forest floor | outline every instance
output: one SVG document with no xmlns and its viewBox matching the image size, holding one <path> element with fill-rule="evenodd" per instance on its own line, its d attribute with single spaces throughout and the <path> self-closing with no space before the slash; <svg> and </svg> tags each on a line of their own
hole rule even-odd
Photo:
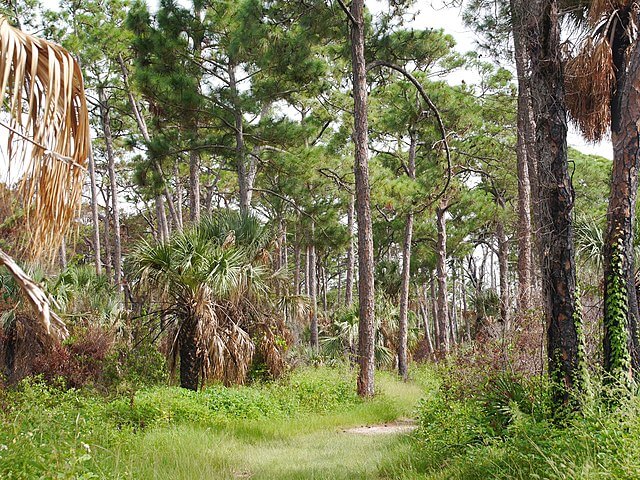
<svg viewBox="0 0 640 480">
<path fill-rule="evenodd" d="M 126 454 L 116 456 L 112 473 L 118 476 L 146 479 L 304 479 L 358 479 L 397 478 L 389 473 L 388 465 L 411 454 L 411 438 L 409 434 L 415 427 L 412 419 L 418 400 L 424 396 L 425 389 L 414 382 L 403 382 L 390 375 L 384 375 L 378 381 L 379 398 L 340 411 L 321 414 L 306 414 L 296 418 L 235 421 L 219 429 L 200 429 L 187 425 L 151 430 L 140 436 Z"/>
</svg>

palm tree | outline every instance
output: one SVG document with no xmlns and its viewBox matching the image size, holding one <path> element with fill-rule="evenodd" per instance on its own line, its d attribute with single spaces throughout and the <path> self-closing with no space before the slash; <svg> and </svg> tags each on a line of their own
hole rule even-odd
<svg viewBox="0 0 640 480">
<path fill-rule="evenodd" d="M 637 35 L 638 25 L 637 4 L 629 0 L 620 0 L 609 2 L 591 2 L 586 20 L 589 32 L 582 43 L 579 53 L 567 63 L 567 101 L 570 113 L 586 137 L 591 140 L 601 140 L 610 130 L 614 152 L 614 158 L 604 246 L 604 266 L 605 304 L 603 345 L 605 370 L 617 381 L 628 383 L 635 372 L 640 371 L 640 343 L 638 337 L 638 325 L 640 315 L 635 285 L 633 240 L 640 159 L 638 122 L 640 118 L 640 46 Z"/>
<path fill-rule="evenodd" d="M 64 236 L 73 222 L 79 205 L 90 144 L 89 122 L 81 70 L 71 54 L 60 46 L 29 35 L 11 26 L 5 17 L 0 16 L 0 93 L 2 104 L 7 106 L 8 120 L 0 120 L 0 129 L 5 130 L 7 143 L 0 155 L 2 165 L 6 165 L 9 186 L 19 182 L 29 241 L 26 249 L 34 257 L 45 256 L 51 259 L 53 254 L 58 251 Z M 65 325 L 51 310 L 47 296 L 28 276 L 6 252 L 0 250 L 0 265 L 4 265 L 18 283 L 38 316 L 47 335 L 57 339 L 65 338 L 68 334 Z"/>
<path fill-rule="evenodd" d="M 169 357 L 173 372 L 178 359 L 180 367 L 180 383 L 182 387 L 194 390 L 208 379 L 220 380 L 227 384 L 244 382 L 257 347 L 268 368 L 275 373 L 282 368 L 287 335 L 284 320 L 277 312 L 277 304 L 270 296 L 272 283 L 279 280 L 279 272 L 273 272 L 267 248 L 271 240 L 270 231 L 250 214 L 226 211 L 203 220 L 189 229 L 174 234 L 167 243 L 153 244 L 143 241 L 130 256 L 129 268 L 132 278 L 137 279 L 134 286 L 139 292 L 150 294 L 156 302 L 169 337 Z"/>
</svg>

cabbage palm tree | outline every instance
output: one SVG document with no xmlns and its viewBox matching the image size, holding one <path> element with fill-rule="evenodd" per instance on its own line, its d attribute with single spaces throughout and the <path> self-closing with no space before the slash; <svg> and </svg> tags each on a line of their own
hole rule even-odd
<svg viewBox="0 0 640 480">
<path fill-rule="evenodd" d="M 90 144 L 89 122 L 81 70 L 71 54 L 60 46 L 27 34 L 11 26 L 5 17 L 0 16 L 0 99 L 5 109 L 0 119 L 1 138 L 8 138 L 5 148 L 0 151 L 0 167 L 7 170 L 5 176 L 9 185 L 19 184 L 29 241 L 27 249 L 32 256 L 45 256 L 49 258 L 57 251 L 78 210 Z M 47 296 L 28 276 L 6 252 L 0 250 L 0 265 L 4 265 L 18 283 L 38 315 L 47 333 L 57 338 L 63 338 L 68 334 L 63 322 L 52 313 Z"/>
<path fill-rule="evenodd" d="M 276 280 L 278 273 L 272 271 L 267 249 L 270 239 L 269 231 L 254 217 L 244 213 L 226 211 L 205 219 L 189 229 L 174 234 L 167 243 L 153 244 L 144 241 L 130 256 L 129 268 L 137 290 L 151 294 L 157 304 L 169 335 L 169 355 L 173 371 L 179 358 L 180 382 L 182 387 L 195 390 L 207 379 L 221 380 L 227 384 L 242 383 L 245 379 L 256 348 L 254 338 L 259 338 L 263 357 L 270 367 L 282 361 L 284 324 L 277 318 L 275 305 L 270 297 L 270 283 Z"/>
<path fill-rule="evenodd" d="M 628 383 L 640 370 L 640 341 L 638 334 L 640 315 L 635 287 L 633 239 L 640 158 L 638 121 L 640 123 L 640 44 L 638 40 L 638 17 L 637 2 L 629 0 L 590 1 L 586 23 L 589 30 L 582 44 L 579 53 L 567 63 L 567 103 L 572 116 L 588 140 L 600 140 L 610 131 L 613 145 L 614 158 L 604 246 L 604 269 L 605 301 L 603 345 L 605 370 L 617 381 Z"/>
</svg>

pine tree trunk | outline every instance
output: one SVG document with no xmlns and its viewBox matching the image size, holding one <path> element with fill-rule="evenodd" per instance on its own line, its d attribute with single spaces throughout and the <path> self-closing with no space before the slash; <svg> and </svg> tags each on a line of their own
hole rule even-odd
<svg viewBox="0 0 640 480">
<path fill-rule="evenodd" d="M 623 41 L 614 42 L 614 47 L 623 44 L 614 55 L 618 80 L 616 92 L 611 101 L 611 130 L 614 155 L 611 188 L 607 216 L 607 228 L 604 250 L 604 335 L 603 339 L 605 371 L 611 376 L 607 379 L 628 386 L 640 367 L 638 337 L 638 300 L 635 285 L 634 234 L 636 204 L 640 163 L 640 102 L 640 46 L 637 42 L 632 46 L 628 56 Z"/>
<path fill-rule="evenodd" d="M 532 34 L 528 37 L 532 70 L 531 87 L 534 116 L 536 120 L 536 135 L 538 195 L 537 221 L 540 247 L 542 287 L 547 330 L 547 348 L 550 376 L 553 380 L 554 387 L 553 398 L 556 405 L 567 404 L 578 397 L 585 387 L 584 340 L 581 336 L 582 326 L 581 312 L 577 309 L 574 240 L 572 217 L 573 213 L 574 193 L 568 168 L 567 153 L 567 116 L 565 107 L 558 7 L 556 0 L 536 0 L 526 6 L 532 26 Z"/>
<path fill-rule="evenodd" d="M 447 253 L 446 248 L 446 203 L 443 199 L 436 210 L 437 235 L 436 258 L 436 273 L 438 286 L 437 303 L 438 332 L 439 336 L 438 341 L 439 349 L 447 353 L 450 347 L 449 336 L 449 316 L 447 298 L 447 283 L 446 260 Z"/>
<path fill-rule="evenodd" d="M 402 266 L 400 295 L 399 316 L 398 360 L 398 371 L 400 376 L 405 380 L 407 379 L 408 369 L 407 355 L 409 294 L 410 286 L 411 245 L 412 241 L 414 216 L 413 211 L 411 211 L 406 215 L 404 237 L 402 255 Z M 410 142 L 407 166 L 407 173 L 410 179 L 415 180 L 416 135 L 412 132 L 410 132 Z"/>
<path fill-rule="evenodd" d="M 110 220 L 109 206 L 110 196 L 109 188 L 107 185 L 105 188 L 107 192 L 106 197 L 105 211 L 103 219 L 104 236 L 105 258 L 105 269 L 107 277 L 111 282 L 112 276 L 112 266 L 113 266 L 111 250 Z"/>
<path fill-rule="evenodd" d="M 294 271 L 294 289 L 295 295 L 300 295 L 301 291 L 301 246 L 299 240 L 296 240 L 294 247 L 294 264 L 295 262 Z"/>
<path fill-rule="evenodd" d="M 115 155 L 113 147 L 113 139 L 111 129 L 111 121 L 108 100 L 103 88 L 98 87 L 99 107 L 107 155 L 108 165 L 108 172 L 111 188 L 111 203 L 114 231 L 114 253 L 113 257 L 114 269 L 114 278 L 117 290 L 121 292 L 122 284 L 122 271 L 121 267 L 122 255 L 120 224 L 118 196 L 115 167 Z"/>
<path fill-rule="evenodd" d="M 517 0 L 511 0 L 511 18 L 514 41 L 514 52 L 518 85 L 517 116 L 517 151 L 518 199 L 518 302 L 519 317 L 522 317 L 532 306 L 531 300 L 532 282 L 532 234 L 531 211 L 531 186 L 529 176 L 529 152 L 531 148 L 528 144 L 531 139 L 529 134 L 530 128 L 529 122 L 530 114 L 530 99 L 526 68 L 527 52 L 523 19 L 519 18 Z"/>
<path fill-rule="evenodd" d="M 499 217 L 496 223 L 496 236 L 498 244 L 498 258 L 499 274 L 500 296 L 500 314 L 504 327 L 508 327 L 509 319 L 509 305 L 510 301 L 508 275 L 509 275 L 508 266 L 509 247 L 508 243 L 508 239 L 505 232 L 504 224 Z M 498 205 L 503 209 L 505 208 L 504 199 L 498 197 Z"/>
<path fill-rule="evenodd" d="M 97 187 L 95 169 L 95 161 L 93 155 L 93 151 L 92 147 L 89 151 L 88 162 L 88 167 L 90 179 L 90 193 L 91 191 L 90 203 L 92 215 L 93 233 L 94 259 L 96 272 L 97 276 L 102 274 L 102 262 L 101 255 L 100 232 L 99 215 L 98 208 Z"/>
<path fill-rule="evenodd" d="M 319 346 L 318 339 L 318 326 L 317 303 L 316 261 L 315 248 L 312 242 L 308 247 L 308 274 L 307 272 L 309 295 L 311 304 L 310 321 L 310 335 L 311 347 L 315 350 L 317 350 Z M 313 242 L 313 237 L 310 241 Z M 312 232 L 313 230 L 313 223 L 312 225 Z"/>
<path fill-rule="evenodd" d="M 250 185 L 249 166 L 246 157 L 246 150 L 244 138 L 243 123 L 244 125 L 243 116 L 239 101 L 239 94 L 237 86 L 236 73 L 236 66 L 230 63 L 228 67 L 229 86 L 233 108 L 234 124 L 236 145 L 235 146 L 235 153 L 239 192 L 239 203 L 241 211 L 248 211 L 250 207 L 252 195 L 252 185 Z"/>
<path fill-rule="evenodd" d="M 355 215 L 355 197 L 352 193 L 348 206 L 347 217 L 347 222 L 349 237 L 349 244 L 347 252 L 347 266 L 345 286 L 345 305 L 350 306 L 353 302 L 354 272 L 355 274 L 355 251 L 353 238 Z"/>
<path fill-rule="evenodd" d="M 441 341 L 440 330 L 440 322 L 438 316 L 437 304 L 437 300 L 434 277 L 432 272 L 430 272 L 429 277 L 429 282 L 431 305 L 432 319 L 433 317 L 435 348 L 436 350 L 440 350 L 441 346 L 440 339 Z"/>
<path fill-rule="evenodd" d="M 162 243 L 167 242 L 169 238 L 169 234 L 165 209 L 164 203 L 164 199 L 162 195 L 156 195 L 155 199 L 156 213 L 158 228 L 159 238 Z"/>
<path fill-rule="evenodd" d="M 174 202 L 179 223 L 179 228 L 182 229 L 184 222 L 182 203 L 183 203 L 183 195 L 182 182 L 179 174 L 179 170 L 177 162 L 174 165 L 175 192 L 175 200 Z"/>
<path fill-rule="evenodd" d="M 354 118 L 354 130 L 355 158 L 354 167 L 356 187 L 356 197 L 358 236 L 359 279 L 358 283 L 359 297 L 359 334 L 358 355 L 359 371 L 357 389 L 359 396 L 372 397 L 375 391 L 374 382 L 375 359 L 374 358 L 375 316 L 374 303 L 374 255 L 370 197 L 368 157 L 367 82 L 366 76 L 365 41 L 364 0 L 352 0 L 350 11 L 354 21 L 350 23 L 350 32 L 353 78 Z"/>
<path fill-rule="evenodd" d="M 199 152 L 195 148 L 195 140 L 192 144 L 192 149 L 189 153 L 189 218 L 192 224 L 200 221 L 201 212 L 200 205 L 200 174 L 201 160 Z M 197 123 L 193 128 L 195 130 L 193 134 L 197 137 L 198 133 Z"/>
</svg>

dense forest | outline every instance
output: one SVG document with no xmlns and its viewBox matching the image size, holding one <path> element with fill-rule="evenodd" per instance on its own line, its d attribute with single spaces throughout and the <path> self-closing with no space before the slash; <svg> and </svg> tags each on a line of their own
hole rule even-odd
<svg viewBox="0 0 640 480">
<path fill-rule="evenodd" d="M 443 11 L 412 1 L 375 2 L 332 0 L 145 1 L 139 0 L 5 0 L 0 7 L 0 472 L 1 478 L 406 478 L 639 478 L 640 277 L 636 268 L 636 200 L 640 162 L 640 56 L 638 4 L 629 1 L 465 0 Z M 463 53 L 447 30 L 418 27 L 418 9 L 433 15 L 458 15 L 474 33 L 477 49 Z M 586 154 L 568 146 L 569 128 L 576 128 L 587 142 L 612 142 L 612 158 Z"/>
</svg>

